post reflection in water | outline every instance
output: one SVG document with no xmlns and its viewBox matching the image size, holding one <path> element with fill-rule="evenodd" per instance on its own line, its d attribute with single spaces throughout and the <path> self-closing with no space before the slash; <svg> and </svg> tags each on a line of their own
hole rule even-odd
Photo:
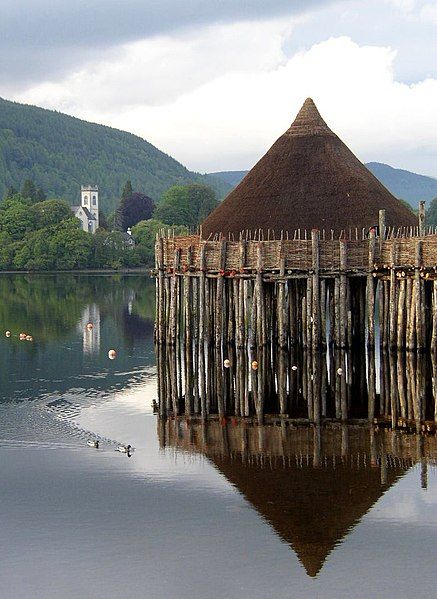
<svg viewBox="0 0 437 599">
<path fill-rule="evenodd" d="M 295 348 L 290 351 L 267 345 L 248 350 L 230 344 L 208 346 L 166 345 L 156 345 L 161 416 L 182 415 L 255 417 L 260 424 L 274 416 L 280 420 L 289 418 L 310 423 L 320 424 L 326 420 L 375 422 L 393 428 L 434 433 L 437 419 L 437 366 L 435 354 L 406 352 L 358 352 L 354 349 L 323 352 L 310 352 Z"/>
<path fill-rule="evenodd" d="M 333 423 L 322 426 L 297 426 L 286 422 L 260 425 L 255 422 L 233 417 L 208 419 L 184 418 L 158 419 L 158 432 L 161 448 L 203 455 L 225 476 L 295 552 L 309 576 L 314 577 L 319 573 L 328 556 L 390 487 L 412 467 L 421 467 L 421 485 L 427 487 L 427 465 L 436 466 L 437 445 L 435 436 L 408 434 L 367 425 L 350 425 Z"/>
<path fill-rule="evenodd" d="M 427 489 L 429 465 L 435 466 L 437 455 L 435 428 L 436 400 L 435 357 L 421 353 L 391 352 L 378 354 L 336 350 L 329 353 L 281 350 L 272 346 L 257 347 L 253 352 L 228 346 L 201 347 L 201 352 L 161 345 L 157 347 L 160 418 L 157 423 L 161 447 L 203 455 L 234 485 L 295 552 L 310 577 L 316 576 L 333 550 L 391 486 L 411 468 L 420 468 L 422 488 Z"/>
</svg>

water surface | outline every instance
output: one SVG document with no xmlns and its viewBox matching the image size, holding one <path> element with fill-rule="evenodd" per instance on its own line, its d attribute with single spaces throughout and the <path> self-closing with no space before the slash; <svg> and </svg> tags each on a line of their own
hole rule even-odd
<svg viewBox="0 0 437 599">
<path fill-rule="evenodd" d="M 311 429 L 283 431 L 267 427 L 245 427 L 235 422 L 212 422 L 207 428 L 190 421 L 158 423 L 150 404 L 157 395 L 153 342 L 154 286 L 143 276 L 14 275 L 0 277 L 0 462 L 1 466 L 0 585 L 13 598 L 170 598 L 409 597 L 418 593 L 434 594 L 435 551 L 437 536 L 437 489 L 435 467 L 435 439 L 343 427 L 325 431 L 318 440 Z M 130 459 L 114 450 L 119 443 L 131 443 L 135 449 Z M 88 438 L 101 439 L 98 451 L 86 446 Z M 18 341 L 19 332 L 31 333 L 34 341 Z M 117 360 L 108 360 L 109 349 L 117 350 Z"/>
</svg>

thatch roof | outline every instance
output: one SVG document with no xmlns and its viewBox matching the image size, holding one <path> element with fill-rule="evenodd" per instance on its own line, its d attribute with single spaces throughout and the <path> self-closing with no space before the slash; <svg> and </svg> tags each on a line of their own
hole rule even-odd
<svg viewBox="0 0 437 599">
<path fill-rule="evenodd" d="M 167 425 L 159 427 L 161 443 L 190 452 L 202 453 L 237 488 L 283 540 L 293 549 L 309 576 L 317 576 L 327 557 L 390 487 L 407 472 L 413 455 L 417 453 L 411 441 L 398 449 L 406 460 L 386 464 L 384 477 L 380 466 L 372 465 L 372 451 L 380 455 L 387 437 L 373 437 L 373 451 L 371 445 L 371 431 L 363 427 L 355 426 L 324 428 L 318 433 L 317 429 L 302 427 L 295 429 L 267 425 L 251 426 L 244 422 L 235 422 L 224 426 L 218 421 L 209 421 L 206 425 L 191 423 L 181 430 L 177 421 L 167 421 Z M 430 458 L 433 454 L 433 449 L 427 448 L 424 453 Z"/>
<path fill-rule="evenodd" d="M 320 115 L 313 101 L 307 98 L 291 127 L 283 134 L 237 186 L 203 223 L 203 237 L 218 233 L 237 235 L 244 230 L 270 229 L 276 232 L 315 228 L 339 231 L 364 227 L 368 228 L 378 223 L 379 209 L 386 209 L 386 226 L 411 226 L 417 224 L 415 216 L 380 183 L 376 178 L 329 128 Z"/>
<path fill-rule="evenodd" d="M 292 547 L 308 575 L 312 577 L 317 575 L 330 552 L 335 548 L 396 480 L 405 473 L 406 469 L 401 468 L 389 469 L 385 483 L 381 484 L 379 469 L 369 467 L 358 469 L 348 465 L 337 464 L 336 468 L 314 468 L 310 465 L 299 468 L 295 465 L 268 467 L 255 464 L 245 464 L 238 460 L 232 460 L 215 456 L 210 458 L 213 463 L 271 525 L 282 539 Z"/>
</svg>

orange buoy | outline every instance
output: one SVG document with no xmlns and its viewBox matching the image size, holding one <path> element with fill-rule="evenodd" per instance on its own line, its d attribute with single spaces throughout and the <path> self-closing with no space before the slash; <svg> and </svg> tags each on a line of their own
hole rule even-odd
<svg viewBox="0 0 437 599">
<path fill-rule="evenodd" d="M 226 368 L 230 368 L 231 364 L 231 363 L 229 359 L 225 359 L 224 362 L 224 367 Z"/>
<path fill-rule="evenodd" d="M 112 349 L 108 351 L 108 357 L 110 360 L 114 360 L 115 359 L 117 354 L 115 350 L 113 349 Z"/>
<path fill-rule="evenodd" d="M 25 340 L 27 335 L 25 334 L 27 333 L 20 333 L 19 335 L 19 339 L 21 340 Z"/>
<path fill-rule="evenodd" d="M 11 336 L 11 332 L 10 331 L 6 331 L 5 334 L 6 337 L 10 337 Z"/>
<path fill-rule="evenodd" d="M 251 366 L 253 370 L 257 370 L 258 368 L 258 362 L 254 360 L 253 362 L 252 360 Z"/>
<path fill-rule="evenodd" d="M 88 330 L 92 330 L 93 329 L 93 325 L 90 321 L 86 326 L 86 327 Z"/>
</svg>

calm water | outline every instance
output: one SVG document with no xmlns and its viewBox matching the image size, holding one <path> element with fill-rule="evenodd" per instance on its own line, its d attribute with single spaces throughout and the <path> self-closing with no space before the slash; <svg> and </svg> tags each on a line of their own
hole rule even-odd
<svg viewBox="0 0 437 599">
<path fill-rule="evenodd" d="M 421 445 L 416 438 L 379 432 L 370 440 L 370 432 L 352 429 L 332 430 L 317 441 L 311 431 L 286 431 L 214 424 L 206 430 L 196 423 L 180 422 L 159 426 L 150 406 L 157 393 L 153 342 L 154 286 L 142 276 L 18 276 L 0 276 L 0 462 L 1 466 L 0 595 L 17 598 L 166 598 L 410 597 L 418 593 L 435 594 L 435 563 L 437 532 L 437 477 L 433 459 L 426 463 L 434 445 Z M 131 459 L 114 451 L 118 443 L 129 443 L 136 447 Z M 385 454 L 405 456 L 371 460 L 371 442 Z M 101 439 L 98 451 L 85 445 L 89 437 Z M 19 341 L 17 335 L 23 330 L 33 335 L 34 341 Z M 116 349 L 117 359 L 110 362 L 107 350 Z"/>
</svg>

